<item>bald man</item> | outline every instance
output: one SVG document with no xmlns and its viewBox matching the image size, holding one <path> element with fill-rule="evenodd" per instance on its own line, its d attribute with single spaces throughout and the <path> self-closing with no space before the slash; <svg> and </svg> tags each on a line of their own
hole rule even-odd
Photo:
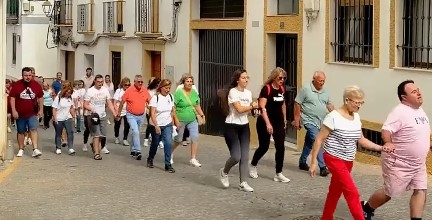
<svg viewBox="0 0 432 220">
<path fill-rule="evenodd" d="M 292 124 L 295 128 L 300 129 L 302 125 L 306 130 L 304 145 L 302 153 L 299 159 L 299 170 L 309 171 L 309 167 L 306 161 L 310 153 L 323 121 L 328 112 L 334 110 L 334 106 L 330 101 L 329 95 L 324 88 L 326 77 L 325 73 L 321 71 L 316 71 L 313 76 L 312 82 L 305 84 L 300 92 L 296 95 L 294 106 L 294 120 Z M 322 149 L 319 151 L 318 158 L 318 164 L 320 168 L 320 176 L 326 177 L 329 173 L 329 172 L 324 162 Z"/>
</svg>

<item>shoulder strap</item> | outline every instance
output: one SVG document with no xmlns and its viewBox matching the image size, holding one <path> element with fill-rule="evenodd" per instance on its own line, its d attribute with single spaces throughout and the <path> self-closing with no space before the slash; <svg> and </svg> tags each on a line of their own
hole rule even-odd
<svg viewBox="0 0 432 220">
<path fill-rule="evenodd" d="M 173 102 L 173 98 L 172 94 L 169 94 L 170 97 L 172 102 Z"/>
<path fill-rule="evenodd" d="M 267 89 L 267 94 L 269 97 L 271 90 L 270 85 L 268 84 L 266 85 Z"/>
<path fill-rule="evenodd" d="M 184 90 L 183 88 L 182 91 L 187 101 L 191 106 L 195 114 L 198 115 L 198 113 L 196 111 L 194 106 L 191 101 L 189 97 Z"/>
</svg>

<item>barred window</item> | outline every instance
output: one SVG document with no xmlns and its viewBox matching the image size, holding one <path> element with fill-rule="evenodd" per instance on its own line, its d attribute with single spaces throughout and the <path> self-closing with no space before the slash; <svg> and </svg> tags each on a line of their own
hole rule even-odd
<svg viewBox="0 0 432 220">
<path fill-rule="evenodd" d="M 77 6 L 77 15 L 78 13 L 77 20 L 77 32 L 90 32 L 94 31 L 93 28 L 93 5 L 91 4 L 80 4 L 78 5 Z"/>
<path fill-rule="evenodd" d="M 334 52 L 334 60 L 338 62 L 361 64 L 367 65 L 371 65 L 373 60 L 373 0 L 333 0 L 334 4 L 332 5 L 334 12 L 333 24 L 334 34 L 331 44 Z"/>
<path fill-rule="evenodd" d="M 113 1 L 111 2 L 104 2 L 103 5 L 103 32 L 106 33 L 118 33 L 123 32 L 123 7 L 124 1 Z"/>
<path fill-rule="evenodd" d="M 406 67 L 424 69 L 432 69 L 432 49 L 431 45 L 432 41 L 431 24 L 432 5 L 431 0 L 404 0 L 403 2 L 402 27 L 402 45 L 397 45 L 397 48 L 402 52 L 402 66 Z"/>
<path fill-rule="evenodd" d="M 59 13 L 58 16 L 59 19 L 58 24 L 61 25 L 72 26 L 72 20 L 73 22 L 72 15 L 72 10 L 73 6 L 72 4 L 72 0 L 62 0 L 60 1 L 55 1 L 59 4 L 60 4 L 58 8 L 57 9 Z"/>
<path fill-rule="evenodd" d="M 244 0 L 200 0 L 200 18 L 242 18 L 244 15 Z"/>
</svg>

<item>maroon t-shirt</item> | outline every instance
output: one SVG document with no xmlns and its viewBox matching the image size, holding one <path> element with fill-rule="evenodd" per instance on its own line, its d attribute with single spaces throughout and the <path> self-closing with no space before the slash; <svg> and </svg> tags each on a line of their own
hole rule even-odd
<svg viewBox="0 0 432 220">
<path fill-rule="evenodd" d="M 12 84 L 12 88 L 8 96 L 15 98 L 15 107 L 17 111 L 20 118 L 26 118 L 37 115 L 37 112 L 34 111 L 34 106 L 38 105 L 38 99 L 43 97 L 43 91 L 40 85 L 36 81 L 32 80 L 26 85 L 23 80 L 19 80 Z M 27 88 L 28 90 L 30 92 L 27 92 Z"/>
</svg>

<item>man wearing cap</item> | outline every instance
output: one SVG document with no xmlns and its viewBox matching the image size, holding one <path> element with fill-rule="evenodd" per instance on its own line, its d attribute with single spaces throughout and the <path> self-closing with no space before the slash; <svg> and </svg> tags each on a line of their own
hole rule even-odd
<svg viewBox="0 0 432 220">
<path fill-rule="evenodd" d="M 94 85 L 88 89 L 84 98 L 84 107 L 87 115 L 86 119 L 88 123 L 90 132 L 93 137 L 93 151 L 95 160 L 101 160 L 102 158 L 100 154 L 101 149 L 101 145 L 100 138 L 106 137 L 106 126 L 105 128 L 106 120 L 106 104 L 116 118 L 116 114 L 114 107 L 111 101 L 111 97 L 107 88 L 103 87 L 104 80 L 102 75 L 96 75 L 94 81 Z"/>
</svg>

